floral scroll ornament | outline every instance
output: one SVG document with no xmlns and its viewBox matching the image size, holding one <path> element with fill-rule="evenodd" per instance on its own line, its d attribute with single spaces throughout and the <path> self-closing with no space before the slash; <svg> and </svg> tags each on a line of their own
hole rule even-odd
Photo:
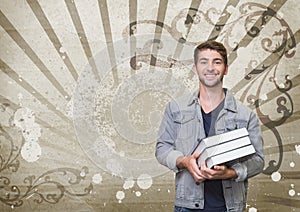
<svg viewBox="0 0 300 212">
<path fill-rule="evenodd" d="M 24 179 L 24 183 L 27 184 L 25 191 L 21 191 L 20 187 L 12 185 L 9 178 L 5 177 L 0 177 L 1 183 L 2 184 L 0 188 L 6 192 L 5 196 L 0 197 L 1 202 L 8 205 L 12 207 L 18 207 L 22 205 L 25 199 L 32 197 L 36 203 L 40 204 L 46 202 L 52 204 L 56 204 L 62 199 L 64 195 L 77 196 L 84 196 L 91 193 L 93 187 L 91 183 L 86 187 L 82 193 L 75 193 L 68 189 L 67 186 L 72 186 L 79 185 L 84 178 L 81 173 L 87 173 L 88 171 L 87 167 L 84 167 L 80 170 L 69 168 L 61 168 L 48 171 L 38 177 L 33 175 L 29 176 Z M 53 188 L 53 193 L 49 193 L 49 188 Z M 56 179 L 59 175 L 61 179 Z"/>
<path fill-rule="evenodd" d="M 241 5 L 242 10 L 249 15 L 249 11 L 245 9 L 246 7 L 250 9 L 254 6 L 261 8 L 261 11 L 252 13 L 260 17 L 262 26 L 265 24 L 269 17 L 273 17 L 278 20 L 280 29 L 274 32 L 272 39 L 268 38 L 263 38 L 261 41 L 262 48 L 266 51 L 272 53 L 269 57 L 257 67 L 253 67 L 253 65 L 257 65 L 257 61 L 250 61 L 250 62 L 245 74 L 245 80 L 252 81 L 241 97 L 244 99 L 250 89 L 258 79 L 263 76 L 255 95 L 250 94 L 247 98 L 247 101 L 255 106 L 258 115 L 262 124 L 272 131 L 275 137 L 278 145 L 278 150 L 279 156 L 278 161 L 274 160 L 270 160 L 267 166 L 263 172 L 265 174 L 270 175 L 274 172 L 279 170 L 283 159 L 283 145 L 281 136 L 277 129 L 277 127 L 283 124 L 288 118 L 292 116 L 294 110 L 293 107 L 293 101 L 288 92 L 292 87 L 292 82 L 290 79 L 289 75 L 286 75 L 284 80 L 285 82 L 279 85 L 277 82 L 277 76 L 278 66 L 283 56 L 291 58 L 295 55 L 296 41 L 291 29 L 285 21 L 273 10 L 262 5 L 253 3 Z M 269 81 L 273 83 L 277 91 L 282 94 L 277 96 L 276 103 L 276 110 L 278 114 L 282 114 L 280 119 L 272 120 L 269 115 L 262 112 L 261 105 L 265 103 L 262 99 L 260 99 L 262 88 L 269 75 Z M 256 37 L 260 31 L 258 27 L 252 27 L 249 32 L 252 37 Z M 277 41 L 275 45 L 273 45 L 273 40 Z M 254 15 L 251 16 L 253 19 Z"/>
<path fill-rule="evenodd" d="M 278 21 L 279 25 L 279 29 L 274 31 L 272 38 L 265 38 L 261 39 L 261 43 L 262 49 L 272 54 L 269 57 L 259 64 L 256 60 L 251 60 L 245 71 L 245 78 L 249 84 L 245 90 L 241 97 L 242 102 L 247 97 L 248 103 L 253 104 L 262 124 L 268 128 L 273 133 L 276 138 L 279 156 L 278 160 L 273 159 L 269 161 L 267 166 L 262 173 L 269 175 L 279 170 L 283 159 L 283 145 L 281 136 L 277 129 L 277 127 L 283 124 L 293 113 L 293 101 L 288 92 L 292 87 L 292 82 L 287 74 L 285 77 L 285 82 L 279 85 L 277 82 L 277 76 L 278 66 L 283 56 L 291 58 L 295 55 L 296 41 L 291 29 L 287 23 L 279 16 L 277 12 L 270 8 L 257 3 L 247 3 L 240 6 L 240 13 L 247 17 L 244 25 L 248 35 L 253 38 L 258 36 L 261 30 L 271 18 Z M 278 95 L 276 102 L 276 110 L 278 114 L 282 114 L 280 118 L 272 120 L 269 115 L 262 112 L 261 107 L 266 102 L 259 98 L 263 87 L 267 79 L 274 84 L 276 90 L 283 95 Z M 260 82 L 255 95 L 247 93 L 250 89 L 261 76 L 263 78 Z M 251 25 L 255 19 L 258 25 Z"/>
<path fill-rule="evenodd" d="M 237 49 L 243 46 L 247 46 L 252 39 L 257 37 L 262 36 L 261 31 L 271 20 L 274 31 L 272 38 L 267 37 L 261 38 L 261 46 L 264 51 L 271 53 L 269 57 L 260 63 L 255 60 L 251 60 L 248 66 L 245 70 L 245 83 L 246 87 L 240 99 L 244 101 L 245 99 L 254 106 L 262 124 L 268 128 L 275 136 L 278 146 L 279 157 L 278 161 L 274 160 L 270 160 L 269 165 L 262 173 L 269 175 L 278 170 L 281 166 L 283 155 L 282 139 L 277 129 L 277 127 L 283 124 L 293 113 L 293 100 L 288 92 L 292 87 L 292 81 L 288 75 L 285 76 L 285 83 L 277 84 L 277 77 L 278 65 L 283 57 L 291 58 L 295 55 L 296 43 L 295 37 L 291 29 L 285 20 L 274 9 L 258 3 L 251 2 L 240 5 L 238 11 L 231 8 L 226 8 L 223 14 L 214 8 L 210 8 L 205 13 L 195 8 L 183 9 L 173 20 L 170 26 L 164 23 L 158 23 L 153 20 L 143 20 L 131 23 L 123 32 L 123 36 L 135 36 L 138 25 L 153 24 L 164 29 L 179 43 L 184 45 L 193 46 L 197 45 L 200 41 L 191 41 L 191 36 L 187 35 L 193 31 L 201 30 L 200 22 L 214 26 L 215 30 L 219 32 L 213 39 L 221 40 L 227 48 L 232 60 L 235 59 Z M 262 112 L 261 105 L 265 102 L 259 98 L 265 81 L 269 75 L 269 80 L 274 84 L 275 88 L 282 95 L 278 95 L 276 102 L 277 106 L 276 110 L 278 114 L 282 114 L 281 118 L 272 121 L 269 115 Z M 158 57 L 147 50 L 149 44 L 145 44 L 144 48 L 149 54 L 143 54 L 143 56 L 138 56 L 139 54 L 132 58 L 131 65 L 133 69 L 137 70 L 141 68 L 141 63 L 157 66 L 164 68 L 168 67 L 171 68 L 174 64 L 179 66 L 192 64 L 192 60 L 178 60 L 175 58 L 163 61 Z M 232 12 L 240 12 L 239 17 L 227 23 L 221 23 L 214 17 L 218 16 L 221 17 Z M 241 41 L 234 37 L 233 33 L 238 26 L 239 30 L 242 24 L 245 30 L 245 34 L 248 38 Z M 250 89 L 262 76 L 262 78 L 255 95 L 249 93 Z M 177 26 L 183 19 L 187 30 L 178 30 Z M 159 48 L 161 48 L 160 41 L 154 40 L 152 44 L 157 43 Z M 158 63 L 151 63 L 154 58 Z"/>
<path fill-rule="evenodd" d="M 135 36 L 137 33 L 137 26 L 141 27 L 144 25 L 155 25 L 162 28 L 168 32 L 174 40 L 187 45 L 192 46 L 198 45 L 200 41 L 196 39 L 193 41 L 187 38 L 188 34 L 194 29 L 196 30 L 199 28 L 191 28 L 192 25 L 200 25 L 204 21 L 211 25 L 215 24 L 217 16 L 221 15 L 219 11 L 215 8 L 211 8 L 204 12 L 194 8 L 187 8 L 180 11 L 178 15 L 173 19 L 171 25 L 153 20 L 140 20 L 132 23 L 124 29 L 122 34 L 125 39 L 129 36 Z M 178 27 L 183 19 L 185 24 L 186 30 L 179 30 Z M 188 14 L 191 12 L 192 14 Z"/>
<path fill-rule="evenodd" d="M 190 46 L 195 46 L 201 42 L 201 40 L 197 39 L 197 35 L 201 34 L 201 23 L 207 24 L 215 27 L 215 29 L 220 32 L 217 37 L 209 38 L 214 40 L 218 39 L 222 41 L 229 51 L 227 52 L 236 51 L 240 45 L 246 45 L 237 40 L 233 35 L 233 31 L 241 31 L 236 29 L 240 29 L 240 25 L 244 25 L 245 33 L 252 38 L 257 37 L 271 18 L 274 18 L 279 21 L 281 28 L 277 31 L 274 32 L 274 36 L 282 36 L 282 42 L 278 41 L 275 46 L 272 47 L 273 41 L 269 38 L 262 39 L 262 47 L 265 51 L 275 53 L 279 52 L 288 46 L 290 50 L 283 53 L 288 57 L 292 57 L 295 53 L 294 48 L 296 44 L 292 31 L 286 22 L 278 15 L 276 11 L 262 4 L 251 2 L 249 3 L 245 3 L 240 6 L 238 10 L 240 14 L 235 20 L 231 20 L 227 23 L 218 22 L 219 18 L 233 12 L 231 8 L 226 8 L 222 13 L 215 8 L 211 8 L 206 11 L 201 11 L 195 8 L 183 9 L 179 13 L 172 21 L 170 25 L 152 20 L 141 20 L 131 23 L 124 29 L 122 34 L 124 38 L 135 36 L 137 33 L 137 27 L 141 28 L 145 25 L 156 25 L 156 27 L 160 27 L 168 32 L 173 39 L 180 43 Z M 177 28 L 183 20 L 186 30 L 180 29 Z M 187 36 L 192 33 L 194 36 Z M 290 36 L 290 41 L 286 38 Z M 192 63 L 191 59 L 188 63 Z M 195 41 L 191 40 L 193 37 Z"/>
<path fill-rule="evenodd" d="M 24 139 L 20 136 L 15 128 L 10 128 L 4 127 L 0 125 L 0 173 L 5 170 L 9 170 L 13 172 L 17 172 L 17 169 L 18 171 L 20 164 L 20 160 L 19 162 L 18 157 L 20 154 L 20 148 L 24 143 Z M 14 134 L 14 140 L 12 137 L 10 134 Z"/>
<path fill-rule="evenodd" d="M 90 194 L 93 188 L 91 183 L 82 188 L 81 184 L 84 180 L 89 171 L 87 167 L 84 167 L 80 170 L 72 168 L 59 168 L 48 171 L 38 176 L 32 175 L 25 177 L 23 181 L 24 185 L 20 182 L 16 185 L 12 184 L 10 176 L 18 173 L 20 166 L 20 162 L 18 158 L 20 155 L 21 148 L 24 143 L 24 139 L 19 130 L 15 126 L 7 127 L 0 125 L 0 202 L 13 208 L 22 206 L 25 200 L 32 198 L 34 202 L 40 204 L 44 202 L 52 204 L 58 203 L 65 195 L 74 196 L 84 196 Z M 1 112 L 9 113 L 6 110 L 9 104 L 1 104 Z M 80 190 L 84 190 L 80 192 L 73 192 L 73 190 Z M 75 187 L 80 185 L 80 189 Z M 8 176 L 7 173 L 11 173 Z"/>
</svg>

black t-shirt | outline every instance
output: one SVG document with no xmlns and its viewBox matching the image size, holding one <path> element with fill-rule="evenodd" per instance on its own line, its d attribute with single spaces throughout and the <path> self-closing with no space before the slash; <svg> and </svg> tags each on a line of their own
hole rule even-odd
<svg viewBox="0 0 300 212">
<path fill-rule="evenodd" d="M 226 208 L 225 201 L 223 193 L 222 180 L 205 180 L 204 183 L 204 209 L 199 211 L 208 212 L 222 212 L 226 211 Z M 201 109 L 203 119 L 204 123 L 204 127 L 206 136 L 210 136 L 215 135 L 215 122 L 217 118 L 219 113 L 223 107 L 224 105 L 224 99 L 218 106 L 218 107 L 209 113 L 207 114 Z"/>
</svg>

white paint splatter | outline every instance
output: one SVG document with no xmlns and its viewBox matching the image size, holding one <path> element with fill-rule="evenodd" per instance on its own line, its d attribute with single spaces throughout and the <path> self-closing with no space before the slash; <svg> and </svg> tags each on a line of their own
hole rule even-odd
<svg viewBox="0 0 300 212">
<path fill-rule="evenodd" d="M 143 174 L 139 176 L 137 180 L 137 185 L 142 189 L 147 189 L 151 187 L 152 185 L 152 177 L 150 175 L 146 174 Z"/>
<path fill-rule="evenodd" d="M 96 184 L 101 184 L 103 179 L 101 175 L 102 174 L 97 173 L 99 174 L 95 174 L 92 179 L 92 181 Z"/>
<path fill-rule="evenodd" d="M 126 179 L 123 185 L 123 188 L 126 190 L 133 187 L 135 182 L 133 179 L 134 178 L 129 178 L 127 179 Z"/>
<path fill-rule="evenodd" d="M 41 149 L 40 145 L 36 142 L 28 141 L 30 142 L 25 142 L 21 149 L 21 155 L 23 158 L 25 160 L 29 162 L 33 162 L 37 161 L 40 157 L 42 152 Z"/>
<path fill-rule="evenodd" d="M 280 83 L 278 86 L 278 87 L 284 89 L 282 88 L 286 88 L 285 87 L 284 83 Z"/>
<path fill-rule="evenodd" d="M 27 122 L 27 126 L 23 129 L 22 133 L 25 140 L 27 141 L 31 141 L 38 142 L 38 139 L 41 135 L 41 130 L 40 126 L 36 123 L 32 123 L 28 124 Z"/>
<path fill-rule="evenodd" d="M 257 209 L 253 207 L 251 207 L 251 209 L 250 207 L 248 211 L 251 212 L 257 212 Z"/>
<path fill-rule="evenodd" d="M 298 155 L 300 155 L 300 145 L 295 145 L 295 148 Z"/>
<path fill-rule="evenodd" d="M 273 172 L 271 176 L 272 180 L 275 182 L 276 182 L 280 181 L 281 177 L 281 174 L 278 172 Z"/>
<path fill-rule="evenodd" d="M 65 53 L 66 51 L 66 49 L 65 48 L 61 46 L 59 50 L 61 54 L 62 53 Z"/>
<path fill-rule="evenodd" d="M 85 169 L 84 171 L 83 169 L 80 173 L 81 178 L 82 177 L 85 177 L 86 175 Z"/>
<path fill-rule="evenodd" d="M 116 197 L 118 200 L 120 204 L 125 197 L 125 193 L 122 191 L 118 191 L 116 194 Z"/>
<path fill-rule="evenodd" d="M 142 192 L 139 191 L 135 192 L 135 195 L 138 197 L 142 196 L 141 195 L 141 193 Z"/>
<path fill-rule="evenodd" d="M 294 189 L 290 189 L 289 192 L 289 194 L 291 197 L 295 195 L 296 193 Z"/>
<path fill-rule="evenodd" d="M 38 141 L 38 137 L 42 136 L 41 135 L 41 130 L 40 126 L 36 123 L 35 122 L 35 117 L 33 111 L 27 108 L 21 108 L 17 110 L 14 115 L 14 119 L 13 123 L 22 130 L 23 137 L 24 137 L 26 141 Z"/>
<path fill-rule="evenodd" d="M 260 98 L 264 101 L 266 101 L 268 98 L 266 94 L 262 94 Z"/>
<path fill-rule="evenodd" d="M 279 19 L 283 19 L 284 15 L 281 11 L 277 11 L 277 14 L 276 14 Z"/>
<path fill-rule="evenodd" d="M 25 140 L 25 142 L 22 148 L 21 149 L 21 155 L 25 160 L 29 162 L 33 162 L 39 159 L 42 153 L 40 145 L 37 143 L 39 138 L 41 135 L 41 128 L 36 122 L 35 124 L 35 119 L 34 112 L 28 108 L 20 108 L 15 112 L 14 117 L 13 123 L 19 128 L 22 130 L 22 134 Z"/>
<path fill-rule="evenodd" d="M 235 12 L 236 10 L 236 8 L 230 5 L 230 6 L 227 7 L 226 11 L 231 14 Z"/>
</svg>

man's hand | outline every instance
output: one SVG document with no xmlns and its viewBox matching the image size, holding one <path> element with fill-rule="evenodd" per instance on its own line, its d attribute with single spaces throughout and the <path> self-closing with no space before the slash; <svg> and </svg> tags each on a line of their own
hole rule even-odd
<svg viewBox="0 0 300 212">
<path fill-rule="evenodd" d="M 196 182 L 198 183 L 202 182 L 207 179 L 224 179 L 237 178 L 237 175 L 234 169 L 228 168 L 227 166 L 223 165 L 217 165 L 212 169 L 208 168 L 204 160 L 201 164 L 200 170 L 197 163 L 197 159 L 199 156 L 199 154 L 195 153 L 192 155 L 181 157 L 179 157 L 176 162 L 177 167 L 180 168 L 186 168 L 190 173 L 193 177 Z"/>
<path fill-rule="evenodd" d="M 179 157 L 176 162 L 177 167 L 180 168 L 186 168 L 190 173 L 193 177 L 195 181 L 199 183 L 204 181 L 206 179 L 202 177 L 204 176 L 202 175 L 197 163 L 197 158 L 199 157 L 199 153 L 195 153 L 192 155 L 185 156 L 183 157 Z"/>
<path fill-rule="evenodd" d="M 208 179 L 224 179 L 237 178 L 237 175 L 234 169 L 228 168 L 227 166 L 223 165 L 217 165 L 212 169 L 208 168 L 206 165 L 205 161 L 201 163 L 200 173 L 201 172 L 200 176 L 203 178 Z"/>
</svg>

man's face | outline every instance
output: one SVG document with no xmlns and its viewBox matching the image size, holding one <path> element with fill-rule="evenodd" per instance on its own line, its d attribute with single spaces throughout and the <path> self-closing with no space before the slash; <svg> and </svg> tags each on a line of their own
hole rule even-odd
<svg viewBox="0 0 300 212">
<path fill-rule="evenodd" d="M 222 85 L 223 77 L 227 74 L 228 70 L 228 66 L 225 66 L 224 61 L 222 57 L 217 51 L 209 49 L 201 50 L 198 54 L 198 58 L 197 62 L 194 66 L 194 70 L 203 86 L 210 87 L 210 88 L 215 87 Z"/>
</svg>

